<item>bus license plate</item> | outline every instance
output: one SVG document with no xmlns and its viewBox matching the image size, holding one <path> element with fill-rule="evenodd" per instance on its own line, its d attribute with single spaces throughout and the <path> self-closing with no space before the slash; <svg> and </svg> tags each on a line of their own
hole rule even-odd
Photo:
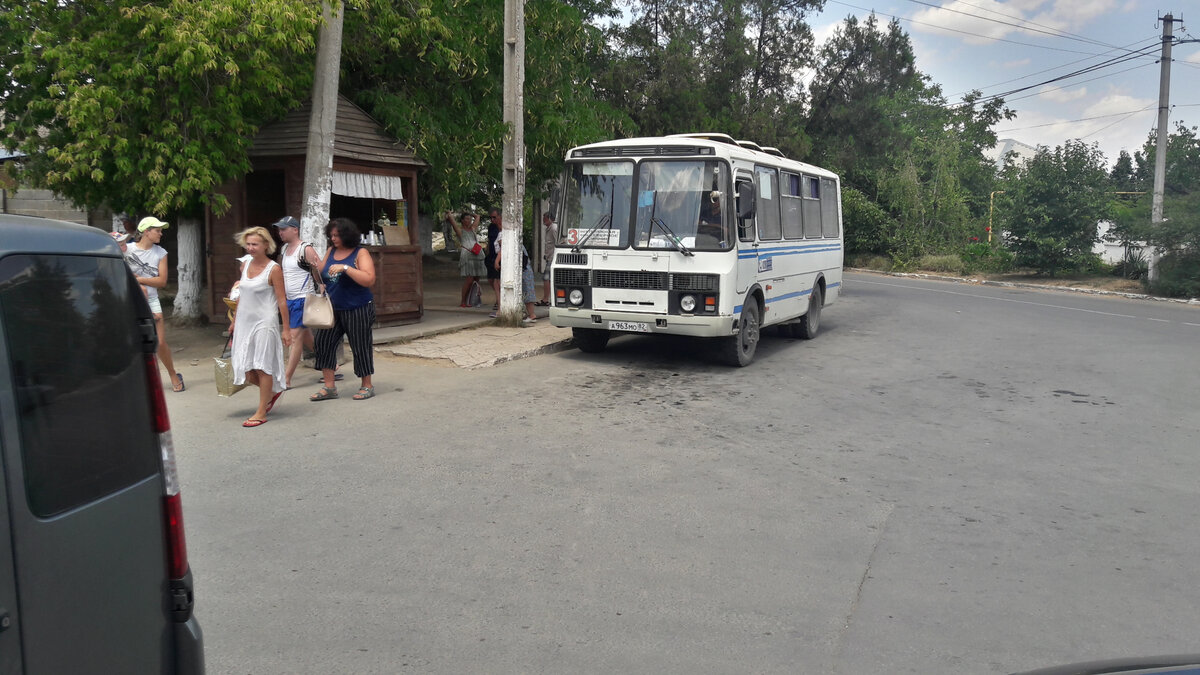
<svg viewBox="0 0 1200 675">
<path fill-rule="evenodd" d="M 647 333 L 651 332 L 650 328 L 648 323 L 641 322 L 609 321 L 608 326 L 610 330 L 630 332 L 640 332 Z"/>
</svg>

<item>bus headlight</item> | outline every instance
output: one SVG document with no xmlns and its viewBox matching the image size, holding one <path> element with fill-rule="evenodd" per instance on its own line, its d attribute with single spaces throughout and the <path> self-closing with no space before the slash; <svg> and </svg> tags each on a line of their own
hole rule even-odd
<svg viewBox="0 0 1200 675">
<path fill-rule="evenodd" d="M 680 307 L 682 311 L 690 313 L 694 311 L 697 303 L 695 297 L 691 295 L 683 295 L 680 300 Z"/>
<path fill-rule="evenodd" d="M 581 306 L 583 302 L 584 297 L 582 291 L 579 289 L 572 289 L 569 293 L 568 299 L 571 305 L 576 306 Z"/>
</svg>

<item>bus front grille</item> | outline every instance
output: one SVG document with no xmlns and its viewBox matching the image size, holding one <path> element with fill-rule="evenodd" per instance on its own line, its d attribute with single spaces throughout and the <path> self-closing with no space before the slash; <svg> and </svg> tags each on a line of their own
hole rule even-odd
<svg viewBox="0 0 1200 675">
<path fill-rule="evenodd" d="M 643 290 L 667 290 L 668 274 L 663 272 L 594 270 L 594 286 L 600 288 L 632 289 Z"/>
<path fill-rule="evenodd" d="M 718 279 L 717 275 L 688 273 L 676 273 L 671 275 L 671 289 L 681 291 L 706 292 L 713 292 L 717 291 Z"/>
<path fill-rule="evenodd" d="M 588 257 L 586 253 L 557 253 L 556 258 L 556 264 L 581 265 L 586 265 Z"/>
<path fill-rule="evenodd" d="M 558 268 L 554 270 L 554 278 L 555 286 L 560 287 L 581 287 L 589 285 L 589 271 L 585 269 L 566 269 Z"/>
</svg>

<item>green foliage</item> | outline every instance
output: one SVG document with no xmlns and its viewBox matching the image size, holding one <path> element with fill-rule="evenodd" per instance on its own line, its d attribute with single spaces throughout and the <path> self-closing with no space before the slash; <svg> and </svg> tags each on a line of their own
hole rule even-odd
<svg viewBox="0 0 1200 675">
<path fill-rule="evenodd" d="M 962 258 L 956 255 L 925 255 L 920 257 L 916 264 L 918 269 L 960 276 L 965 273 L 966 267 Z"/>
<path fill-rule="evenodd" d="M 1171 252 L 1159 260 L 1157 268 L 1158 274 L 1158 279 L 1150 284 L 1151 291 L 1168 297 L 1195 298 L 1200 297 L 1200 253 L 1190 251 L 1186 252 Z"/>
<path fill-rule="evenodd" d="M 1103 155 L 1096 146 L 1077 141 L 1068 141 L 1052 151 L 1043 147 L 1022 167 L 1011 167 L 1006 173 L 1006 193 L 1003 197 L 1003 223 L 1009 235 L 1007 243 L 1016 255 L 1016 265 L 1034 268 L 1040 273 L 1054 275 L 1060 272 L 1092 269 L 1096 259 L 1091 247 L 1097 240 L 1097 223 L 1112 216 L 1111 197 L 1105 194 L 1108 187 L 1108 176 Z"/>
<path fill-rule="evenodd" d="M 982 152 L 996 143 L 991 128 L 997 120 L 1011 116 L 1000 100 L 980 104 L 977 91 L 966 95 L 963 105 L 950 107 L 938 87 L 917 69 L 910 40 L 895 21 L 882 28 L 873 14 L 863 23 L 851 16 L 817 55 L 816 76 L 808 89 L 812 105 L 805 128 L 813 144 L 811 161 L 841 173 L 845 184 L 870 197 L 880 213 L 864 220 L 868 223 L 886 222 L 886 232 L 875 226 L 864 240 L 854 242 L 855 250 L 889 251 L 903 265 L 916 265 L 924 254 L 957 252 L 968 238 L 979 233 L 988 203 L 981 197 L 994 189 L 994 169 Z M 854 215 L 869 214 L 859 203 L 853 203 Z"/>
<path fill-rule="evenodd" d="M 499 200 L 503 144 L 509 130 L 502 120 L 503 70 L 503 0 L 419 0 L 415 2 L 372 0 L 362 11 L 347 15 L 343 45 L 343 89 L 396 136 L 406 141 L 430 166 L 422 178 L 422 209 L 434 212 L 467 203 L 496 204 Z M 548 180 L 558 175 L 568 147 L 620 134 L 628 123 L 621 114 L 596 100 L 592 92 L 589 56 L 602 47 L 602 32 L 585 24 L 578 7 L 553 0 L 530 0 L 526 5 L 525 143 L 527 191 L 540 195 Z M 600 11 L 604 5 L 591 3 L 588 11 Z"/>
<path fill-rule="evenodd" d="M 248 170 L 247 148 L 259 125 L 284 113 L 309 86 L 310 58 L 320 9 L 305 0 L 161 0 L 157 2 L 64 2 L 35 2 L 3 9 L 4 36 L 0 38 L 0 58 L 10 80 L 0 97 L 0 107 L 7 112 L 0 125 L 6 146 L 29 155 L 21 177 L 85 205 L 110 204 L 115 210 L 193 213 L 210 200 L 213 187 Z M 219 210 L 228 205 L 217 199 L 212 205 Z"/>
<path fill-rule="evenodd" d="M 845 246 L 847 254 L 859 254 L 864 253 L 883 254 L 887 252 L 889 245 L 889 233 L 895 228 L 889 216 L 876 202 L 869 199 L 860 190 L 847 186 L 842 189 L 842 210 Z"/>
<path fill-rule="evenodd" d="M 1002 273 L 1010 271 L 1014 268 L 1015 257 L 1012 252 L 1002 247 L 993 245 L 986 242 L 974 242 L 966 245 L 961 255 L 966 273 Z"/>
</svg>

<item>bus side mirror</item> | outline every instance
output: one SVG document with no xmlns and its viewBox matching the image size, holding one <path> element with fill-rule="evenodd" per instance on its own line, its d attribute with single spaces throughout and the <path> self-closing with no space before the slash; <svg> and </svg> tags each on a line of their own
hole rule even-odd
<svg viewBox="0 0 1200 675">
<path fill-rule="evenodd" d="M 747 182 L 740 182 L 737 187 L 737 218 L 744 219 L 752 218 L 755 214 L 755 207 L 756 203 L 753 183 Z"/>
</svg>

